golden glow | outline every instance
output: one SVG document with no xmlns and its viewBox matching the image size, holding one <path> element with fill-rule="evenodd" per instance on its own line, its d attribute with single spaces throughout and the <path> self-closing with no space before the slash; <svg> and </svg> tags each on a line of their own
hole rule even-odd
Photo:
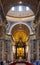
<svg viewBox="0 0 40 65">
<path fill-rule="evenodd" d="M 24 56 L 24 48 L 17 48 L 17 56 Z"/>
<path fill-rule="evenodd" d="M 15 41 L 19 41 L 19 38 L 22 38 L 23 43 L 24 42 L 28 39 L 28 35 L 22 30 L 18 31 L 14 34 L 13 38 L 14 36 Z"/>
<path fill-rule="evenodd" d="M 29 29 L 26 25 L 22 24 L 19 24 L 15 25 L 12 29 L 11 34 L 12 32 L 13 44 L 14 45 L 16 45 L 16 41 L 17 43 L 21 37 L 21 40 L 27 44 L 26 42 L 28 41 L 29 36 L 30 32 Z M 28 42 L 28 44 L 29 44 L 29 43 Z"/>
</svg>

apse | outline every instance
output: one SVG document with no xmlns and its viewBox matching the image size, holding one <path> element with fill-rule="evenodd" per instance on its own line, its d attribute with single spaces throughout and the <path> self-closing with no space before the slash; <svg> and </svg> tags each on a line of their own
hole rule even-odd
<svg viewBox="0 0 40 65">
<path fill-rule="evenodd" d="M 30 32 L 29 28 L 25 25 L 23 24 L 18 24 L 14 26 L 11 31 L 12 36 L 13 40 L 18 41 L 19 41 L 20 37 L 24 43 L 25 42 L 28 40 Z"/>
</svg>

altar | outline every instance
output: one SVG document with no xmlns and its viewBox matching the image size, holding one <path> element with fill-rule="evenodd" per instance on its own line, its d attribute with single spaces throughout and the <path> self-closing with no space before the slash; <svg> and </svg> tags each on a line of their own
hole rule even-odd
<svg viewBox="0 0 40 65">
<path fill-rule="evenodd" d="M 25 42 L 24 42 L 20 39 L 16 44 L 16 59 L 21 60 L 26 59 L 26 54 L 25 50 L 26 46 Z"/>
</svg>

